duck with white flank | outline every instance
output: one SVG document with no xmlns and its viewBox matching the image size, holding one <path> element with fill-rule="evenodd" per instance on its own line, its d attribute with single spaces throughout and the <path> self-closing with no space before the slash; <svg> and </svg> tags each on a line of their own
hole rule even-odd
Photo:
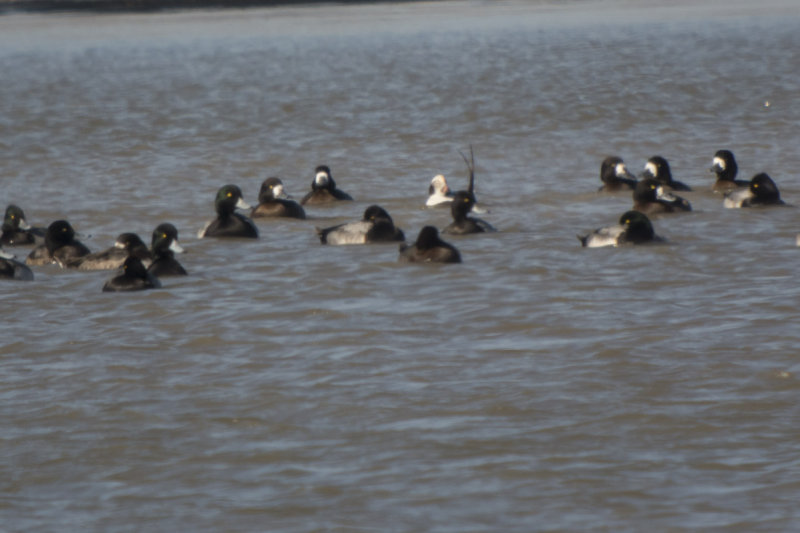
<svg viewBox="0 0 800 533">
<path fill-rule="evenodd" d="M 362 244 L 403 241 L 405 238 L 403 232 L 395 226 L 389 214 L 382 207 L 375 205 L 371 205 L 365 211 L 361 220 L 316 230 L 322 244 L 339 245 Z"/>
<path fill-rule="evenodd" d="M 583 247 L 592 248 L 596 247 L 617 246 L 633 244 L 641 244 L 659 242 L 663 242 L 662 238 L 656 235 L 651 222 L 645 214 L 638 211 L 630 210 L 621 216 L 617 225 L 600 228 L 589 234 L 577 236 Z"/>
<path fill-rule="evenodd" d="M 748 188 L 741 188 L 728 193 L 725 197 L 723 203 L 724 207 L 729 208 L 742 208 L 758 206 L 771 206 L 786 205 L 781 198 L 776 183 L 765 173 L 759 173 L 750 180 Z"/>
</svg>

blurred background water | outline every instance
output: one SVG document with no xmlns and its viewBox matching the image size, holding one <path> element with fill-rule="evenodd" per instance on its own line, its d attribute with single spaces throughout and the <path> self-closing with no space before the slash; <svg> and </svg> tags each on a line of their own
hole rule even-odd
<svg viewBox="0 0 800 533">
<path fill-rule="evenodd" d="M 0 175 L 3 204 L 17 203 L 36 226 L 67 217 L 93 251 L 105 249 L 120 232 L 135 231 L 147 240 L 155 225 L 168 220 L 178 227 L 189 278 L 163 280 L 163 289 L 134 294 L 101 294 L 108 273 L 36 268 L 34 283 L 2 282 L 4 328 L 0 345 L 0 513 L 3 530 L 202 531 L 700 531 L 792 531 L 798 527 L 800 490 L 797 246 L 798 220 L 800 13 L 791 1 L 742 2 L 731 3 L 605 2 L 452 2 L 125 14 L 11 14 L 0 17 Z M 462 252 L 463 265 L 399 265 L 396 245 L 333 247 L 320 245 L 313 228 L 359 218 L 367 204 L 381 204 L 412 241 L 423 224 L 447 225 L 449 212 L 423 208 L 430 178 L 444 172 L 453 188 L 465 188 L 468 173 L 458 152 L 475 148 L 477 197 L 492 211 L 484 216 L 499 233 L 449 238 Z M 633 204 L 629 194 L 598 194 L 600 161 L 619 154 L 637 174 L 653 154 L 668 158 L 675 178 L 690 184 L 693 212 L 653 220 L 668 246 L 583 250 L 574 235 L 614 222 Z M 251 242 L 195 238 L 212 213 L 217 188 L 235 182 L 254 205 L 262 179 L 277 174 L 295 199 L 306 193 L 317 164 L 326 164 L 355 203 L 307 209 L 309 220 L 257 220 L 262 238 Z M 743 180 L 765 170 L 777 183 L 789 208 L 731 210 L 712 191 L 711 158 L 722 147 L 735 151 Z"/>
</svg>

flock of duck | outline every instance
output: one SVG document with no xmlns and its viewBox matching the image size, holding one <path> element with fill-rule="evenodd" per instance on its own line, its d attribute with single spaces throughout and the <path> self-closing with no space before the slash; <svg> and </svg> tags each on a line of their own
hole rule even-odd
<svg viewBox="0 0 800 533">
<path fill-rule="evenodd" d="M 153 232 L 149 248 L 136 233 L 121 233 L 111 248 L 94 254 L 77 239 L 73 228 L 67 220 L 55 220 L 47 228 L 33 227 L 27 222 L 23 210 L 14 204 L 6 208 L 0 241 L 3 246 L 35 246 L 22 264 L 13 255 L 0 248 L 0 279 L 33 280 L 32 266 L 55 264 L 63 268 L 83 270 L 119 270 L 101 289 L 108 292 L 141 290 L 160 287 L 159 277 L 188 275 L 174 254 L 184 252 L 178 241 L 178 229 L 170 223 L 160 224 Z M 225 185 L 218 190 L 215 200 L 216 218 L 206 224 L 198 233 L 198 238 L 259 238 L 259 231 L 252 218 L 275 217 L 306 218 L 304 207 L 354 200 L 351 196 L 337 187 L 329 167 L 321 165 L 316 168 L 310 191 L 298 203 L 287 197 L 280 178 L 268 177 L 261 185 L 258 205 L 252 209 L 244 200 L 241 189 L 235 185 Z M 369 205 L 360 220 L 315 230 L 322 244 L 339 245 L 399 242 L 399 262 L 416 262 L 458 263 L 462 260 L 459 251 L 439 237 L 439 231 L 433 226 L 423 226 L 414 244 L 406 245 L 404 232 L 395 226 L 388 212 L 378 205 Z M 495 230 L 490 224 L 468 215 L 476 203 L 474 192 L 474 157 L 467 158 L 462 154 L 471 172 L 468 189 L 452 193 L 443 175 L 438 175 L 432 181 L 426 206 L 450 205 L 453 221 L 441 232 L 460 235 Z M 247 210 L 249 217 L 236 210 Z"/>
<path fill-rule="evenodd" d="M 159 277 L 188 275 L 174 255 L 183 252 L 175 226 L 169 223 L 159 224 L 153 232 L 149 248 L 136 233 L 121 233 L 110 250 L 93 253 L 77 239 L 73 227 L 65 220 L 55 220 L 46 229 L 30 227 L 20 206 L 9 205 L 5 212 L 0 243 L 5 246 L 35 246 L 23 263 L 15 260 L 13 255 L 0 248 L 0 279 L 32 280 L 34 276 L 29 266 L 56 264 L 63 268 L 83 270 L 120 270 L 103 285 L 102 291 L 133 291 L 160 287 Z M 610 155 L 601 164 L 600 178 L 603 184 L 599 190 L 608 192 L 633 191 L 633 208 L 622 215 L 617 225 L 600 228 L 578 238 L 584 247 L 633 245 L 664 241 L 654 231 L 649 215 L 691 211 L 690 203 L 673 192 L 691 190 L 688 186 L 672 178 L 668 162 L 661 156 L 650 157 L 639 180 L 629 172 L 622 158 Z M 321 165 L 316 168 L 310 191 L 298 203 L 288 198 L 278 177 L 264 179 L 259 194 L 259 204 L 253 208 L 244 201 L 241 189 L 235 185 L 225 185 L 219 189 L 215 199 L 216 217 L 198 232 L 198 238 L 259 238 L 258 229 L 251 218 L 274 217 L 306 218 L 304 206 L 314 206 L 354 200 L 351 196 L 337 187 L 329 167 Z M 315 230 L 322 244 L 341 245 L 399 242 L 399 262 L 460 263 L 462 258 L 455 247 L 441 239 L 437 228 L 429 225 L 422 228 L 413 244 L 406 245 L 404 232 L 395 226 L 390 215 L 379 205 L 369 205 L 360 220 Z M 783 205 L 777 186 L 767 174 L 761 173 L 746 181 L 736 179 L 738 169 L 733 153 L 727 150 L 719 150 L 714 156 L 711 169 L 718 176 L 712 190 L 724 194 L 724 206 L 730 208 L 776 205 Z M 443 175 L 437 175 L 431 181 L 426 207 L 450 206 L 453 221 L 441 231 L 445 234 L 458 235 L 496 231 L 489 223 L 471 216 L 472 212 L 487 212 L 478 206 L 474 192 L 474 157 L 470 148 L 470 159 L 460 152 L 469 170 L 469 182 L 467 190 L 451 191 Z M 249 217 L 241 213 L 236 209 L 249 211 Z"/>
<path fill-rule="evenodd" d="M 655 234 L 652 224 L 648 216 L 691 211 L 691 205 L 687 200 L 677 195 L 673 191 L 691 191 L 690 186 L 673 179 L 667 160 L 660 156 L 651 157 L 646 163 L 642 177 L 638 179 L 629 172 L 622 158 L 610 155 L 602 162 L 600 176 L 603 183 L 599 190 L 609 192 L 632 191 L 633 201 L 632 209 L 622 214 L 617 225 L 600 228 L 586 235 L 577 235 L 583 247 L 596 247 L 663 242 L 664 239 Z M 710 170 L 716 174 L 716 180 L 712 187 L 713 191 L 723 194 L 723 205 L 727 208 L 739 208 L 784 205 L 776 184 L 766 173 L 759 173 L 749 181 L 737 180 L 738 167 L 733 153 L 728 150 L 719 150 L 714 155 Z"/>
</svg>

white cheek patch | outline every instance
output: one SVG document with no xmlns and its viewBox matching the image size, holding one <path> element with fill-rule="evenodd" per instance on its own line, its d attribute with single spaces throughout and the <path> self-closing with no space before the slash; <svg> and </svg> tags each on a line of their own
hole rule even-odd
<svg viewBox="0 0 800 533">
<path fill-rule="evenodd" d="M 658 176 L 658 171 L 657 166 L 653 163 L 652 162 L 648 162 L 645 166 L 645 171 L 648 172 L 654 176 Z"/>
<path fill-rule="evenodd" d="M 169 249 L 174 252 L 177 253 L 183 253 L 184 249 L 180 246 L 176 240 L 173 240 L 170 244 Z"/>
<path fill-rule="evenodd" d="M 446 192 L 447 188 L 446 181 L 444 175 L 439 174 L 434 177 L 432 181 L 433 186 L 436 191 L 442 193 Z"/>
<path fill-rule="evenodd" d="M 120 241 L 115 241 L 114 246 L 114 248 L 120 249 L 124 249 L 126 244 Z"/>
<path fill-rule="evenodd" d="M 722 158 L 718 157 L 714 157 L 712 163 L 713 166 L 717 166 L 724 170 L 726 169 L 726 164 L 724 160 Z"/>
<path fill-rule="evenodd" d="M 276 198 L 281 198 L 285 197 L 285 195 L 283 191 L 283 186 L 281 185 L 275 185 L 273 189 L 273 196 Z"/>
<path fill-rule="evenodd" d="M 615 167 L 615 172 L 617 176 L 623 176 L 628 174 L 628 171 L 625 164 L 623 163 L 618 163 Z"/>
<path fill-rule="evenodd" d="M 327 174 L 324 172 L 320 172 L 316 174 L 315 179 L 315 183 L 318 185 L 322 186 L 327 184 L 329 179 Z"/>
</svg>

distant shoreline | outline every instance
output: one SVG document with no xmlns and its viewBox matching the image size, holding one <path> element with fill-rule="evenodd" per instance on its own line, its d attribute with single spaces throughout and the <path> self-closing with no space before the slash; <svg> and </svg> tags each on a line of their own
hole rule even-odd
<svg viewBox="0 0 800 533">
<path fill-rule="evenodd" d="M 168 10 L 197 8 L 208 9 L 239 8 L 324 4 L 367 4 L 397 2 L 410 2 L 423 0 L 0 0 L 0 15 L 15 13 L 48 12 L 84 12 L 107 13 L 142 12 L 155 12 Z"/>
</svg>

